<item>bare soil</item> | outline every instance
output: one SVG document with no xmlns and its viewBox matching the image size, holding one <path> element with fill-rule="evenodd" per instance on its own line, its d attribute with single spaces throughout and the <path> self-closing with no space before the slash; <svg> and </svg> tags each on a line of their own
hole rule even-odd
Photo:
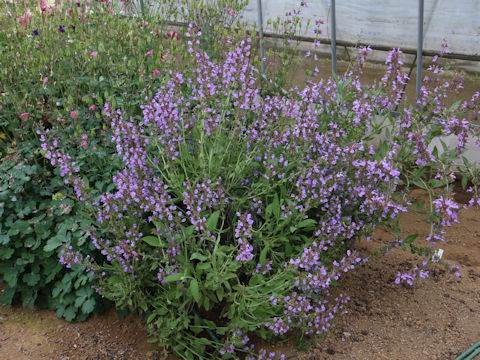
<svg viewBox="0 0 480 360">
<path fill-rule="evenodd" d="M 422 260 L 406 251 L 398 250 L 386 256 L 374 257 L 365 265 L 346 275 L 337 290 L 351 296 L 347 314 L 338 319 L 336 328 L 311 346 L 310 351 L 299 351 L 291 343 L 273 347 L 284 352 L 288 359 L 308 360 L 355 359 L 389 359 L 393 360 L 422 359 L 453 360 L 468 348 L 480 340 L 480 208 L 473 208 L 461 211 L 460 222 L 447 230 L 447 242 L 438 245 L 444 250 L 443 259 L 462 265 L 461 280 L 449 274 L 440 266 L 432 267 L 430 279 L 416 281 L 413 286 L 393 284 L 397 271 L 406 271 Z M 155 347 L 147 342 L 145 327 L 139 319 L 131 316 L 120 320 L 113 310 L 101 316 L 94 316 L 84 323 L 68 323 L 56 317 L 54 312 L 36 309 L 32 311 L 18 307 L 0 307 L 0 360 L 31 360 L 42 359 L 63 360 L 162 359 L 161 353 L 152 353 Z M 429 227 L 411 212 L 402 216 L 401 220 L 406 232 L 425 235 Z M 359 243 L 356 248 L 364 257 L 377 250 L 389 236 L 379 229 L 371 241 Z M 412 195 L 420 200 L 426 196 L 422 191 L 414 191 Z M 460 193 L 456 200 L 467 200 Z"/>
<path fill-rule="evenodd" d="M 302 88 L 307 80 L 306 71 L 311 70 L 318 69 L 317 81 L 321 79 L 326 80 L 331 77 L 331 61 L 322 57 L 318 61 L 314 61 L 312 57 L 308 59 L 300 59 L 298 64 L 295 65 L 295 71 L 289 71 L 287 79 L 288 87 L 297 87 Z M 457 72 L 463 79 L 463 87 L 457 92 L 450 91 L 445 101 L 445 105 L 450 106 L 458 100 L 469 100 L 479 89 L 480 82 L 478 73 L 474 73 L 470 74 L 464 71 L 447 70 L 446 72 L 440 75 L 440 78 L 450 80 Z M 387 67 L 384 63 L 365 62 L 363 68 L 363 73 L 360 78 L 363 85 L 372 85 L 379 82 L 386 73 Z M 413 105 L 416 103 L 416 69 L 415 66 L 410 75 L 403 98 L 406 106 Z M 350 69 L 350 61 L 340 60 L 337 61 L 337 71 L 340 76 Z M 403 67 L 407 73 L 411 65 Z"/>
<path fill-rule="evenodd" d="M 339 288 L 352 298 L 348 308 L 349 314 L 340 318 L 335 329 L 314 345 L 314 349 L 300 358 L 309 360 L 332 359 L 422 359 L 442 360 L 454 359 L 480 340 L 480 208 L 471 208 L 460 213 L 460 222 L 447 230 L 447 243 L 438 244 L 444 251 L 443 259 L 462 266 L 461 279 L 449 274 L 440 265 L 433 268 L 429 279 L 416 281 L 413 286 L 394 284 L 397 271 L 407 271 L 419 262 L 419 258 L 407 252 L 401 250 L 373 259 L 362 268 L 347 274 Z M 411 213 L 406 213 L 401 220 L 406 233 L 418 233 L 425 236 L 428 232 L 428 225 Z M 371 242 L 359 244 L 358 249 L 362 254 L 366 255 L 379 248 L 380 242 L 389 236 L 379 229 Z M 419 198 L 425 197 L 422 191 L 412 194 Z"/>
</svg>

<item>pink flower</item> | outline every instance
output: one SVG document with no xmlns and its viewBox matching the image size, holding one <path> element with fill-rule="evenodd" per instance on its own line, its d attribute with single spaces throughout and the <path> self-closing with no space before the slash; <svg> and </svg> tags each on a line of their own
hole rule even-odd
<svg viewBox="0 0 480 360">
<path fill-rule="evenodd" d="M 226 10 L 226 11 L 229 16 L 233 16 L 235 15 L 235 11 L 231 8 L 233 7 L 228 7 Z"/>
<path fill-rule="evenodd" d="M 90 56 L 94 58 L 97 57 L 98 53 L 97 51 L 92 51 L 94 52 L 91 52 Z"/>
<path fill-rule="evenodd" d="M 40 7 L 43 12 L 45 12 L 47 9 L 47 4 L 46 0 L 41 0 L 40 3 Z"/>
<path fill-rule="evenodd" d="M 95 105 L 91 105 L 89 108 L 90 111 L 94 111 L 95 109 Z"/>
<path fill-rule="evenodd" d="M 86 140 L 84 140 L 81 142 L 81 146 L 85 148 L 88 147 L 88 144 Z"/>
<path fill-rule="evenodd" d="M 29 117 L 29 113 L 23 113 L 20 115 L 23 119 L 27 119 Z"/>
<path fill-rule="evenodd" d="M 77 119 L 78 117 L 78 116 L 76 112 L 77 111 L 72 111 L 71 110 L 70 115 L 72 119 Z"/>
<path fill-rule="evenodd" d="M 154 69 L 156 70 L 153 70 L 153 76 L 156 77 L 160 75 L 160 71 L 158 69 Z"/>
<path fill-rule="evenodd" d="M 86 134 L 82 134 L 81 137 L 82 140 L 87 140 L 88 139 L 88 135 Z"/>
<path fill-rule="evenodd" d="M 151 57 L 153 54 L 153 50 L 150 50 L 146 53 L 146 57 L 147 56 Z"/>
<path fill-rule="evenodd" d="M 48 77 L 44 77 L 42 80 L 43 84 L 46 85 L 44 84 L 48 83 Z"/>
<path fill-rule="evenodd" d="M 180 37 L 176 32 L 172 32 L 172 33 L 167 32 L 166 37 L 169 38 L 179 40 L 180 38 Z"/>
<path fill-rule="evenodd" d="M 25 30 L 27 28 L 30 22 L 31 18 L 32 18 L 30 13 L 28 12 L 26 12 L 24 16 L 25 17 L 17 17 L 17 20 L 19 24 L 24 26 Z"/>
</svg>

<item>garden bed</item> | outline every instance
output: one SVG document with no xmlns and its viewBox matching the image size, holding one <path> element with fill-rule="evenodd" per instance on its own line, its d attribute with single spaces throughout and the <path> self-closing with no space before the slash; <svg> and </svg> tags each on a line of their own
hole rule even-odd
<svg viewBox="0 0 480 360">
<path fill-rule="evenodd" d="M 480 205 L 480 170 L 467 164 L 452 174 L 465 146 L 480 137 L 474 125 L 480 114 L 480 91 L 464 102 L 453 99 L 462 88 L 461 76 L 449 72 L 443 56 L 449 53 L 446 41 L 428 69 L 415 106 L 410 106 L 408 74 L 402 67 L 402 51 L 394 48 L 387 56 L 383 77 L 365 77 L 366 58 L 372 49 L 362 48 L 351 62 L 338 64 L 347 71 L 343 76 L 320 80 L 328 71 L 316 68 L 317 56 L 309 52 L 299 64 L 293 58 L 299 54 L 287 38 L 278 49 L 267 49 L 266 82 L 257 69 L 263 66 L 254 31 L 241 26 L 229 32 L 246 3 L 242 0 L 209 2 L 179 1 L 185 8 L 166 8 L 159 19 L 118 17 L 107 1 L 86 5 L 30 0 L 27 5 L 14 2 L 0 6 L 0 37 L 8 45 L 0 58 L 3 68 L 0 106 L 6 119 L 0 123 L 0 295 L 0 304 L 25 307 L 1 309 L 0 351 L 11 359 L 127 359 L 160 358 L 151 342 L 185 360 L 204 359 L 271 360 L 332 358 L 405 358 L 405 348 L 411 349 L 410 358 L 453 358 L 477 340 L 478 331 L 466 325 L 474 320 L 457 299 L 472 296 L 468 311 L 474 313 L 477 239 L 470 222 L 477 210 L 465 211 L 462 224 L 445 233 L 443 229 L 457 222 L 458 203 Z M 293 35 L 302 29 L 300 8 L 271 24 L 279 31 Z M 427 148 L 433 139 L 443 136 L 455 136 L 458 146 L 440 153 Z M 166 28 L 165 21 L 175 14 L 190 24 L 177 32 Z M 445 239 L 451 243 L 441 244 L 450 266 L 439 265 L 434 246 Z M 132 315 L 120 320 L 111 306 L 138 315 L 149 324 L 149 340 L 144 322 Z M 392 128 L 384 132 L 372 122 L 379 117 L 390 119 Z M 412 251 L 378 257 L 370 256 L 399 246 Z M 379 133 L 387 135 L 376 149 L 364 145 Z M 465 282 L 457 282 L 457 264 L 464 266 Z M 456 178 L 462 191 L 455 196 L 451 183 Z M 289 86 L 309 79 L 299 91 Z M 457 330 L 445 340 L 441 338 L 449 328 Z M 348 295 L 350 315 L 343 317 Z M 451 320 L 459 313 L 465 323 Z M 322 34 L 320 19 L 315 34 Z M 291 78 L 305 71 L 306 77 Z M 57 312 L 39 311 L 35 306 Z"/>
<path fill-rule="evenodd" d="M 350 272 L 336 290 L 347 294 L 353 299 L 348 305 L 349 313 L 338 320 L 336 328 L 321 339 L 308 352 L 296 350 L 295 344 L 277 345 L 275 349 L 284 351 L 292 359 L 310 360 L 333 359 L 454 359 L 480 338 L 480 210 L 476 208 L 471 208 L 460 213 L 460 222 L 447 230 L 447 243 L 439 246 L 445 250 L 444 258 L 462 266 L 462 278 L 458 279 L 445 273 L 439 266 L 433 273 L 430 279 L 416 281 L 412 287 L 408 285 L 399 286 L 393 283 L 397 272 L 408 270 L 417 260 L 409 252 L 397 251 L 386 257 L 376 257 L 356 272 Z M 5 360 L 42 359 L 69 360 L 118 359 L 162 359 L 160 355 L 151 354 L 155 346 L 147 343 L 145 329 L 140 320 L 131 315 L 120 320 L 114 311 L 92 317 L 85 323 L 69 323 L 56 317 L 53 311 L 35 309 L 34 311 L 17 306 L 10 308 L 0 307 L 0 353 Z M 427 234 L 428 226 L 410 212 L 401 217 L 406 232 Z M 370 243 L 363 242 L 356 245 L 362 255 L 367 255 L 378 249 L 387 236 L 383 231 L 377 230 Z M 420 199 L 426 196 L 421 190 L 415 190 L 411 195 Z M 457 201 L 465 200 L 465 194 L 457 193 Z"/>
</svg>

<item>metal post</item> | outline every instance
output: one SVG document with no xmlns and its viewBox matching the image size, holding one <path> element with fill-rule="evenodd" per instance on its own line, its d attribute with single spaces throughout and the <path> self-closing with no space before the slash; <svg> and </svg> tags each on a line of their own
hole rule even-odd
<svg viewBox="0 0 480 360">
<path fill-rule="evenodd" d="M 336 76 L 337 72 L 337 68 L 336 49 L 336 15 L 335 4 L 335 0 L 331 0 L 331 37 L 332 59 L 332 75 Z"/>
<path fill-rule="evenodd" d="M 264 36 L 263 31 L 263 17 L 262 6 L 262 2 L 261 0 L 257 0 L 258 25 L 258 29 L 260 42 L 260 53 L 262 66 L 261 71 L 262 77 L 265 77 L 266 67 L 265 60 Z"/>
<path fill-rule="evenodd" d="M 145 11 L 144 0 L 140 0 L 141 13 L 143 18 L 145 18 Z"/>
<path fill-rule="evenodd" d="M 422 56 L 423 52 L 423 25 L 424 19 L 423 21 L 424 15 L 424 0 L 419 0 L 418 15 L 418 37 L 417 42 L 418 40 L 417 51 L 417 69 L 416 88 L 416 92 L 417 98 L 420 94 L 422 82 L 422 72 L 423 60 Z"/>
</svg>

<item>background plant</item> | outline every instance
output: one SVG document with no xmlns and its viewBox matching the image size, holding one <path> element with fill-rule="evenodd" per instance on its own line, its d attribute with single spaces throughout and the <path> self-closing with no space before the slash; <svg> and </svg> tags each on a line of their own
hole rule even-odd
<svg viewBox="0 0 480 360">
<path fill-rule="evenodd" d="M 302 16 L 304 10 L 307 6 L 306 2 L 301 1 L 298 7 L 287 12 L 284 16 L 280 16 L 275 19 L 268 19 L 265 31 L 280 35 L 280 39 L 273 40 L 271 44 L 265 44 L 267 48 L 266 57 L 266 77 L 271 81 L 263 83 L 263 88 L 267 91 L 273 91 L 273 93 L 282 92 L 282 89 L 288 87 L 287 81 L 288 75 L 292 69 L 302 61 L 298 49 L 300 42 L 297 36 L 302 35 L 310 24 L 309 20 L 304 22 Z M 321 32 L 320 25 L 323 21 L 318 21 L 314 33 L 319 35 Z M 317 60 L 316 54 L 314 59 Z"/>
<path fill-rule="evenodd" d="M 70 246 L 88 254 L 101 256 L 89 242 L 85 243 L 88 218 L 82 215 L 83 207 L 74 204 L 71 198 L 76 195 L 64 182 L 60 172 L 53 169 L 40 154 L 40 140 L 34 130 L 40 125 L 50 129 L 80 164 L 88 168 L 83 179 L 98 191 L 109 191 L 109 180 L 120 164 L 113 147 L 100 136 L 108 136 L 109 128 L 102 115 L 102 108 L 106 100 L 136 116 L 140 114 L 139 105 L 145 95 L 152 94 L 152 86 L 160 86 L 164 73 L 173 64 L 175 56 L 169 56 L 166 47 L 181 51 L 181 46 L 175 46 L 178 39 L 158 26 L 141 21 L 134 21 L 112 14 L 107 4 L 93 3 L 87 7 L 78 8 L 76 4 L 64 3 L 51 4 L 32 2 L 0 3 L 0 68 L 0 151 L 2 169 L 0 183 L 1 264 L 0 277 L 7 285 L 1 298 L 2 304 L 10 304 L 20 298 L 23 305 L 31 307 L 35 304 L 56 309 L 58 315 L 70 320 L 83 320 L 91 312 L 100 310 L 109 303 L 101 300 L 91 287 L 91 277 L 79 268 L 67 269 L 59 263 L 61 245 Z M 131 91 L 137 96 L 127 96 Z"/>
</svg>

